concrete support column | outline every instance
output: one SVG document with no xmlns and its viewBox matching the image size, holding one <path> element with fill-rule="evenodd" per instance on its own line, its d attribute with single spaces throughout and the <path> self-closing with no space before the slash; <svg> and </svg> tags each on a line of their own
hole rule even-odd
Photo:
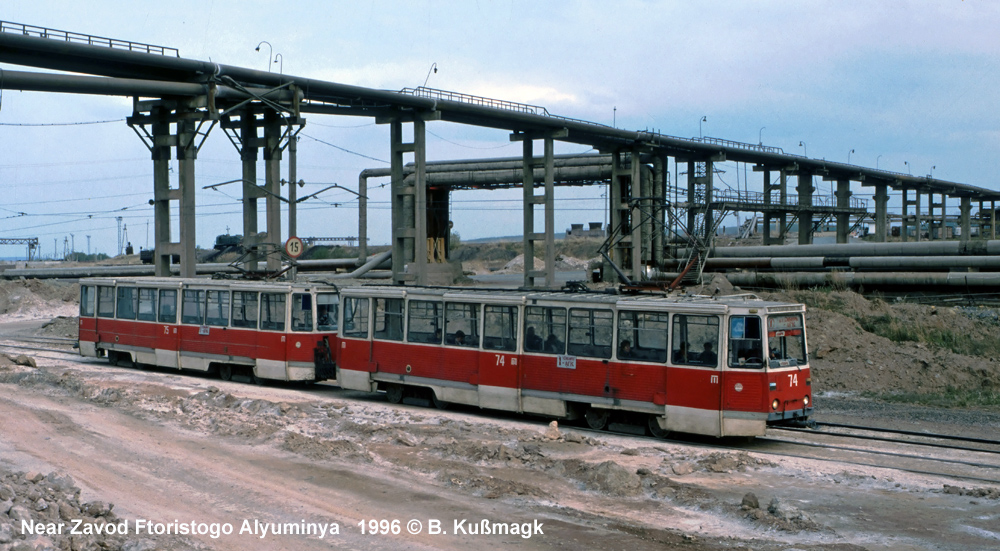
<svg viewBox="0 0 1000 551">
<path fill-rule="evenodd" d="M 549 135 L 544 141 L 544 170 L 545 192 L 544 200 L 545 218 L 545 287 L 555 288 L 555 261 L 554 222 L 554 139 Z"/>
<path fill-rule="evenodd" d="M 363 176 L 359 176 L 359 217 L 358 232 L 359 254 L 359 262 L 363 264 L 367 258 L 367 177 Z"/>
<path fill-rule="evenodd" d="M 298 237 L 297 226 L 297 189 L 298 185 L 297 174 L 297 150 L 298 136 L 291 136 L 289 140 L 288 149 L 289 153 L 288 172 L 289 176 L 288 203 L 288 237 Z"/>
<path fill-rule="evenodd" d="M 533 142 L 529 136 L 525 136 L 522 145 L 523 225 L 524 276 L 523 285 L 527 288 L 535 287 L 534 265 L 534 208 L 535 204 L 533 164 Z"/>
<path fill-rule="evenodd" d="M 413 120 L 413 150 L 414 154 L 413 195 L 413 258 L 418 285 L 427 285 L 429 281 L 427 268 L 429 251 L 427 239 L 427 189 L 426 166 L 426 121 L 418 117 Z"/>
<path fill-rule="evenodd" d="M 875 184 L 876 191 L 874 196 L 875 206 L 875 222 L 876 228 L 875 235 L 876 241 L 883 243 L 887 241 L 887 230 L 888 226 L 887 222 L 888 188 L 887 184 Z"/>
<path fill-rule="evenodd" d="M 407 195 L 412 195 L 412 187 L 406 185 L 404 181 L 404 153 L 412 150 L 412 144 L 403 144 L 402 131 L 402 120 L 395 119 L 390 122 L 390 142 L 391 204 L 392 243 L 393 247 L 392 262 L 392 278 L 394 284 L 403 284 L 413 279 L 412 274 L 407 274 L 405 269 L 408 260 L 412 259 L 413 231 L 412 226 L 404 223 L 405 217 L 404 212 L 408 206 L 412 206 L 412 201 L 405 201 Z M 412 215 L 409 220 L 412 224 Z"/>
<path fill-rule="evenodd" d="M 177 124 L 177 156 L 179 167 L 179 188 L 180 192 L 179 207 L 179 230 L 181 263 L 180 270 L 180 277 L 193 278 L 196 274 L 196 228 L 195 205 L 195 163 L 197 156 L 197 149 L 194 144 L 195 134 L 195 121 L 188 119 L 182 119 Z"/>
<path fill-rule="evenodd" d="M 914 190 L 915 194 L 914 207 L 915 207 L 914 214 L 914 222 L 916 229 L 916 241 L 922 241 L 922 221 L 923 221 L 921 201 L 921 194 L 919 190 Z"/>
<path fill-rule="evenodd" d="M 643 214 L 640 203 L 645 201 L 632 201 L 631 217 L 631 233 L 632 255 L 631 269 L 633 280 L 640 280 L 644 272 L 644 262 L 643 246 L 644 242 L 643 227 Z M 630 180 L 633 200 L 637 197 L 649 197 L 643 188 L 642 167 L 638 147 L 633 147 L 630 156 Z"/>
<path fill-rule="evenodd" d="M 945 194 L 941 194 L 940 213 L 940 222 L 939 239 L 945 239 L 948 237 L 947 214 L 947 202 L 948 196 Z"/>
<path fill-rule="evenodd" d="M 282 156 L 282 127 L 281 120 L 276 112 L 269 110 L 264 112 L 264 135 L 265 187 L 266 193 L 265 204 L 267 236 L 265 242 L 261 244 L 266 255 L 267 272 L 275 273 L 281 270 L 282 258 L 279 252 L 282 248 L 282 235 L 281 212 L 280 164 Z"/>
<path fill-rule="evenodd" d="M 997 239 L 997 201 L 990 201 L 990 239 Z"/>
<path fill-rule="evenodd" d="M 629 183 L 629 174 L 624 166 L 622 151 L 614 151 L 612 155 L 612 180 L 610 192 L 611 217 L 610 230 L 612 234 L 620 236 L 618 240 L 612 240 L 613 246 L 610 254 L 611 258 L 618 267 L 626 272 L 630 270 L 632 260 L 631 233 L 631 213 L 628 204 L 631 194 Z M 605 273 L 606 280 L 611 280 L 617 276 L 613 273 Z"/>
<path fill-rule="evenodd" d="M 171 150 L 169 145 L 170 125 L 164 118 L 165 114 L 161 108 L 153 108 L 152 115 L 154 121 L 151 125 L 151 134 L 153 138 L 153 144 L 151 150 L 154 172 L 154 275 L 158 277 L 167 277 L 171 275 L 170 268 L 173 247 L 171 241 L 170 210 L 170 200 L 175 196 L 170 186 L 169 173 L 169 165 Z"/>
<path fill-rule="evenodd" d="M 909 197 L 909 190 L 906 188 L 901 188 L 902 203 L 900 236 L 902 242 L 907 242 L 910 224 L 909 211 L 909 207 L 911 204 Z"/>
<path fill-rule="evenodd" d="M 800 172 L 797 177 L 798 181 L 797 190 L 799 202 L 800 212 L 798 219 L 799 227 L 799 244 L 811 244 L 813 241 L 813 234 L 812 200 L 814 190 L 812 180 L 812 174 L 808 174 Z"/>
<path fill-rule="evenodd" d="M 971 198 L 967 196 L 963 196 L 960 200 L 960 224 L 961 232 L 960 241 L 967 242 L 971 239 Z"/>
<path fill-rule="evenodd" d="M 837 180 L 836 195 L 837 209 L 850 209 L 850 199 L 852 195 L 850 187 L 850 180 L 842 178 Z M 850 220 L 850 214 L 847 212 L 841 212 L 836 215 L 837 235 L 837 243 L 848 243 L 849 238 Z"/>
<path fill-rule="evenodd" d="M 651 258 L 657 270 L 662 269 L 664 257 L 665 213 L 666 192 L 668 176 L 667 172 L 668 158 L 657 154 L 653 159 L 653 180 L 651 206 L 652 213 L 651 236 Z"/>
<path fill-rule="evenodd" d="M 259 143 L 256 115 L 250 106 L 240 111 L 240 153 L 242 164 L 242 186 L 243 228 L 243 246 L 255 253 L 247 255 L 242 267 L 247 271 L 257 271 L 259 258 L 258 238 L 258 207 L 257 200 L 264 195 L 257 185 L 257 166 Z"/>
</svg>

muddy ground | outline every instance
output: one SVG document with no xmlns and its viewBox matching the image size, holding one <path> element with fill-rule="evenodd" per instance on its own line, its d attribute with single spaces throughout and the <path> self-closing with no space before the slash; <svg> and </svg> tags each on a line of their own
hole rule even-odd
<svg viewBox="0 0 1000 551">
<path fill-rule="evenodd" d="M 0 362 L 0 551 L 31 549 L 461 549 L 514 545 L 522 549 L 839 549 L 992 549 L 999 542 L 1000 492 L 994 484 L 851 463 L 770 454 L 764 444 L 722 449 L 713 439 L 668 442 L 589 432 L 540 420 L 460 408 L 442 411 L 415 400 L 395 407 L 380 396 L 344 391 L 330 385 L 262 387 L 174 373 L 110 367 L 104 362 L 49 352 L 4 347 Z M 997 365 L 993 360 L 889 341 L 865 331 L 845 312 L 867 308 L 915 322 L 968 324 L 967 331 L 998 331 L 988 314 L 871 301 L 851 292 L 795 291 L 790 297 L 831 308 L 810 307 L 808 320 L 818 415 L 835 420 L 887 420 L 903 428 L 972 434 L 994 439 L 999 417 L 979 410 L 941 410 L 879 403 L 859 396 L 858 391 L 980 388 L 997 382 Z M 38 282 L 0 283 L 0 335 L 74 336 L 75 289 Z M 128 534 L 23 534 L 22 523 L 27 517 L 45 525 L 126 526 Z M 206 535 L 135 533 L 140 520 L 167 527 L 205 527 Z M 260 534 L 262 526 L 309 533 Z M 234 533 L 212 537 L 211 528 L 229 524 Z M 481 534 L 483 519 L 490 532 L 506 530 L 507 534 Z"/>
</svg>

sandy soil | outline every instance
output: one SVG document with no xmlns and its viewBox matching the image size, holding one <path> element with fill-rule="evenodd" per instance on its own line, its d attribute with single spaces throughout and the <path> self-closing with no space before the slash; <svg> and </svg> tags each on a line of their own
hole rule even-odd
<svg viewBox="0 0 1000 551">
<path fill-rule="evenodd" d="M 232 524 L 233 535 L 168 538 L 133 534 L 107 544 L 112 549 L 452 549 L 516 545 L 522 549 L 752 549 L 759 550 L 816 549 L 992 549 L 1000 542 L 997 484 L 915 472 L 928 468 L 913 457 L 899 457 L 892 468 L 868 466 L 886 460 L 857 452 L 830 451 L 827 460 L 773 454 L 779 445 L 762 440 L 735 450 L 719 448 L 716 441 L 669 442 L 587 432 L 534 419 L 462 409 L 441 411 L 416 402 L 390 406 L 381 396 L 344 391 L 330 385 L 262 387 L 183 374 L 112 367 L 103 362 L 50 352 L 0 348 L 11 357 L 0 357 L 0 472 L 33 472 L 71 477 L 80 490 L 79 503 L 108 502 L 118 519 Z M 0 335 L 62 336 L 74 332 L 73 304 L 62 300 L 58 290 L 9 283 L 0 286 Z M 822 384 L 855 385 L 862 352 L 879 362 L 865 369 L 875 384 L 897 385 L 896 374 L 927 351 L 865 338 L 867 351 L 840 345 L 813 365 Z M 890 414 L 897 424 L 938 432 L 961 431 L 994 439 L 996 420 L 905 407 Z M 72 540 L 25 538 L 9 510 L 34 510 L 23 475 L 7 512 L 3 510 L 4 490 L 0 483 L 0 551 L 73 547 Z M 827 407 L 831 419 L 887 415 L 880 405 L 831 393 L 816 400 L 820 417 Z M 338 525 L 337 535 L 267 535 L 239 532 L 244 523 Z M 835 345 L 856 329 L 843 322 L 826 329 L 823 317 L 810 319 L 813 338 Z M 469 534 L 482 519 L 521 531 L 542 525 L 532 536 Z M 388 534 L 363 534 L 358 522 L 387 519 Z M 949 375 L 928 359 L 929 381 L 944 377 L 965 385 L 964 375 Z M 880 350 L 902 356 L 899 368 L 881 366 Z M 982 460 L 970 452 L 942 452 L 971 463 Z M 961 469 L 997 478 L 996 470 L 956 466 Z M 21 354 L 30 355 L 37 367 L 13 362 Z M 419 534 L 406 531 L 410 520 L 420 521 Z M 446 534 L 428 534 L 434 520 Z M 883 449 L 886 445 L 875 443 L 857 448 Z M 393 534 L 391 520 L 399 520 L 399 534 Z"/>
</svg>

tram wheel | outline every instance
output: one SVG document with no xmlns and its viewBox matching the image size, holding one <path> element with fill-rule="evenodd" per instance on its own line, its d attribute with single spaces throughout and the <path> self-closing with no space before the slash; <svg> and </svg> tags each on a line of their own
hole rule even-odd
<svg viewBox="0 0 1000 551">
<path fill-rule="evenodd" d="M 386 391 L 386 395 L 387 399 L 390 403 L 397 404 L 401 403 L 403 398 L 404 392 L 404 386 L 396 384 L 392 384 L 387 386 Z"/>
<path fill-rule="evenodd" d="M 589 407 L 584 416 L 587 424 L 591 429 L 598 430 L 603 430 L 607 427 L 610 416 L 610 411 L 608 410 Z"/>
<path fill-rule="evenodd" d="M 450 403 L 444 400 L 439 399 L 435 391 L 431 390 L 431 402 L 434 407 L 440 410 L 444 410 L 449 407 Z"/>
<path fill-rule="evenodd" d="M 232 366 L 227 364 L 223 364 L 218 367 L 219 378 L 224 381 L 231 381 L 232 379 L 233 371 Z"/>
<path fill-rule="evenodd" d="M 658 421 L 659 415 L 648 415 L 648 421 L 647 426 L 650 434 L 657 438 L 666 438 L 669 432 L 668 430 L 661 428 L 661 427 Z"/>
<path fill-rule="evenodd" d="M 114 366 L 118 366 L 120 362 L 120 354 L 116 351 L 108 351 L 107 354 L 108 360 L 110 365 Z"/>
<path fill-rule="evenodd" d="M 251 374 L 251 379 L 253 383 L 254 384 L 258 386 L 263 386 L 265 383 L 265 379 L 259 377 L 254 373 Z"/>
</svg>

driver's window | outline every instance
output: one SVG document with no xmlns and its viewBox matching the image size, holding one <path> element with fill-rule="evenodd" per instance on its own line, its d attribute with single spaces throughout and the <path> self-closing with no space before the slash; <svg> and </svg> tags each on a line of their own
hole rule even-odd
<svg viewBox="0 0 1000 551">
<path fill-rule="evenodd" d="M 731 316 L 729 322 L 729 332 L 728 363 L 730 367 L 759 369 L 764 366 L 761 325 L 761 318 L 754 316 Z"/>
</svg>

